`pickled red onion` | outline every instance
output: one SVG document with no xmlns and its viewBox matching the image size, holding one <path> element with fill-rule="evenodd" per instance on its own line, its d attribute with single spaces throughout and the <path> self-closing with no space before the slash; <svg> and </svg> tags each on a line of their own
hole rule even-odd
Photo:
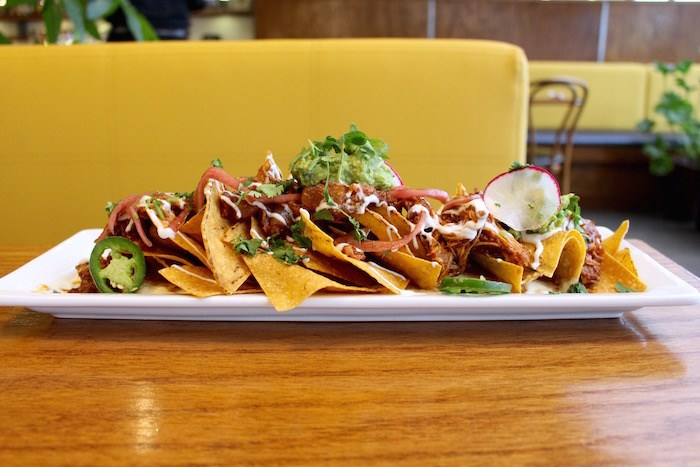
<svg viewBox="0 0 700 467">
<path fill-rule="evenodd" d="M 447 192 L 437 189 L 412 189 L 405 186 L 399 186 L 391 189 L 390 192 L 395 199 L 401 199 L 417 197 L 422 197 L 435 199 L 445 203 L 451 198 Z"/>
<path fill-rule="evenodd" d="M 388 241 L 372 240 L 358 241 L 348 234 L 336 240 L 336 243 L 346 243 L 366 253 L 373 252 L 383 252 L 396 250 L 406 245 L 412 241 L 421 230 L 427 216 L 426 212 L 421 212 L 420 217 L 411 232 L 407 235 L 397 240 Z"/>
</svg>

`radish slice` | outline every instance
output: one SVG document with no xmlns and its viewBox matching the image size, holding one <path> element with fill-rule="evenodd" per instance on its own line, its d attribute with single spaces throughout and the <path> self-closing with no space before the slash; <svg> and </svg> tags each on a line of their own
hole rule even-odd
<svg viewBox="0 0 700 467">
<path fill-rule="evenodd" d="M 493 217 L 517 231 L 536 230 L 546 225 L 549 220 L 560 208 L 561 203 L 559 186 L 554 176 L 545 169 L 534 166 L 524 166 L 502 174 L 493 179 L 485 188 L 483 198 L 487 208 Z"/>
<path fill-rule="evenodd" d="M 395 182 L 395 186 L 402 186 L 404 185 L 403 181 L 401 177 L 398 173 L 388 162 L 384 161 L 385 165 L 391 170 L 394 176 Z"/>
</svg>

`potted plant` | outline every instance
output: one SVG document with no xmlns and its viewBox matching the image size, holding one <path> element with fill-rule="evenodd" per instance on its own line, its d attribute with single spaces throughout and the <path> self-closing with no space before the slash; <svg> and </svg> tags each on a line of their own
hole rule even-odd
<svg viewBox="0 0 700 467">
<path fill-rule="evenodd" d="M 689 75 L 692 65 L 690 59 L 673 64 L 655 63 L 655 70 L 663 75 L 664 89 L 653 111 L 658 118 L 646 118 L 637 124 L 637 130 L 650 136 L 650 140 L 643 145 L 643 152 L 649 159 L 649 167 L 652 174 L 666 179 L 661 184 L 670 202 L 661 201 L 666 211 L 676 218 L 685 218 L 694 217 L 697 229 L 700 229 L 700 122 L 696 116 L 694 103 L 698 98 L 698 85 L 690 82 Z M 666 131 L 658 131 L 658 121 L 666 123 Z"/>
<path fill-rule="evenodd" d="M 61 29 L 61 24 L 64 17 L 69 18 L 73 25 L 74 39 L 78 42 L 84 42 L 89 35 L 96 39 L 100 39 L 96 24 L 97 20 L 105 18 L 118 9 L 122 10 L 127 20 L 127 24 L 135 39 L 139 41 L 158 40 L 154 29 L 145 17 L 131 4 L 130 0 L 9 0 L 1 2 L 0 13 L 5 9 L 10 9 L 22 6 L 26 6 L 40 13 L 46 30 L 46 38 L 48 43 L 56 43 Z M 11 40 L 0 32 L 0 44 L 11 44 Z"/>
</svg>

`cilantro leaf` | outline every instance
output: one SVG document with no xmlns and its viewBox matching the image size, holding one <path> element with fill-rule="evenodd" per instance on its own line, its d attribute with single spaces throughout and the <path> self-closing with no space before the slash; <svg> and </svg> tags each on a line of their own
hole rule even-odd
<svg viewBox="0 0 700 467">
<path fill-rule="evenodd" d="M 620 282 L 616 282 L 615 287 L 615 288 L 618 293 L 631 293 L 635 292 L 634 290 L 628 287 Z"/>
<path fill-rule="evenodd" d="M 583 283 L 579 282 L 573 284 L 568 288 L 566 293 L 589 293 L 587 289 L 584 285 Z"/>
<path fill-rule="evenodd" d="M 254 180 L 252 176 L 249 176 L 251 177 L 247 177 L 243 182 L 243 184 L 245 187 L 249 187 L 252 184 Z"/>
<path fill-rule="evenodd" d="M 312 244 L 311 240 L 307 237 L 303 235 L 305 230 L 304 222 L 300 220 L 291 226 L 291 230 L 292 236 L 298 245 L 303 248 L 311 248 Z"/>
<path fill-rule="evenodd" d="M 325 220 L 330 221 L 334 220 L 334 216 L 333 215 L 330 211 L 329 209 L 324 209 L 317 211 L 313 214 L 313 218 L 316 220 Z"/>
<path fill-rule="evenodd" d="M 262 243 L 262 239 L 247 239 L 241 236 L 239 236 L 236 240 L 233 246 L 235 250 L 242 254 L 246 254 L 251 256 L 255 255 L 258 249 Z"/>
<path fill-rule="evenodd" d="M 111 201 L 108 201 L 105 206 L 105 211 L 110 215 L 116 206 L 118 204 Z"/>
<path fill-rule="evenodd" d="M 365 232 L 361 227 L 360 223 L 357 220 L 350 216 L 348 216 L 348 219 L 353 228 L 353 232 L 352 233 L 354 238 L 358 241 L 363 241 L 367 239 L 367 236 Z"/>
<path fill-rule="evenodd" d="M 210 166 L 211 164 L 211 167 L 223 168 L 223 164 L 221 160 L 217 158 L 217 159 L 212 160 Z"/>
<path fill-rule="evenodd" d="M 270 251 L 275 259 L 287 264 L 296 264 L 305 257 L 296 254 L 293 247 L 282 239 L 273 237 L 268 240 L 268 251 Z"/>
<path fill-rule="evenodd" d="M 508 170 L 509 172 L 512 171 L 525 167 L 529 166 L 531 164 L 523 164 L 517 161 L 514 161 Z"/>
<path fill-rule="evenodd" d="M 278 196 L 284 193 L 285 189 L 285 185 L 283 184 L 267 183 L 269 184 L 262 184 L 254 190 L 263 194 L 268 197 L 273 197 Z"/>
</svg>

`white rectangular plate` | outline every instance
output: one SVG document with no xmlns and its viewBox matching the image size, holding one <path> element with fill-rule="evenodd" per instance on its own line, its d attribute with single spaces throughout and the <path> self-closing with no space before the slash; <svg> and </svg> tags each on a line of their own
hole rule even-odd
<svg viewBox="0 0 700 467">
<path fill-rule="evenodd" d="M 471 296 L 453 296 L 436 293 L 406 291 L 400 295 L 378 294 L 359 295 L 329 294 L 312 296 L 296 309 L 283 313 L 276 312 L 263 294 L 199 298 L 183 295 L 111 294 L 65 294 L 36 292 L 41 285 L 55 286 L 61 279 L 74 274 L 74 266 L 88 257 L 101 230 L 81 231 L 14 272 L 0 279 L 0 306 L 19 306 L 65 318 L 250 321 L 441 321 L 605 318 L 619 317 L 623 312 L 651 306 L 676 306 L 700 303 L 700 293 L 660 265 L 646 254 L 628 243 L 640 275 L 649 288 L 643 293 Z M 610 230 L 601 228 L 603 235 L 610 235 Z"/>
</svg>

